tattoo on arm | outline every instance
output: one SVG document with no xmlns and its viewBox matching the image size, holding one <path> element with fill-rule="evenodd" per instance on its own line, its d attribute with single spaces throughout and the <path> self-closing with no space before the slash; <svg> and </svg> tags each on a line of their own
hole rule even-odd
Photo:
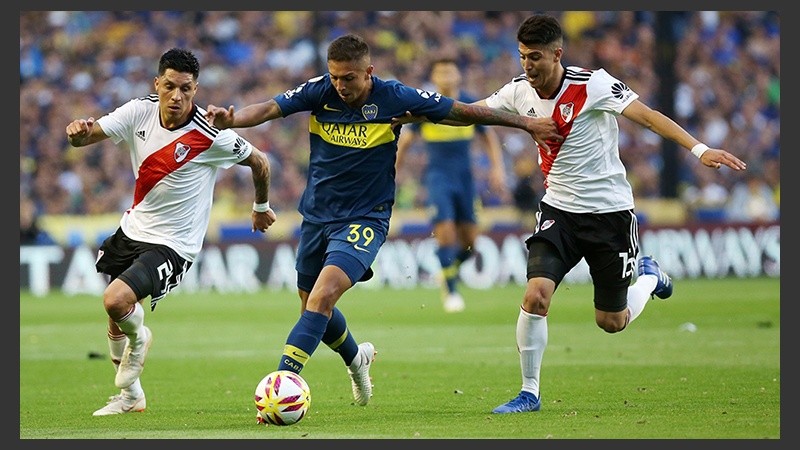
<svg viewBox="0 0 800 450">
<path fill-rule="evenodd" d="M 492 108 L 462 103 L 456 101 L 445 119 L 453 120 L 470 124 L 495 125 L 499 125 L 524 129 L 525 127 L 522 116 L 515 114 Z"/>
</svg>

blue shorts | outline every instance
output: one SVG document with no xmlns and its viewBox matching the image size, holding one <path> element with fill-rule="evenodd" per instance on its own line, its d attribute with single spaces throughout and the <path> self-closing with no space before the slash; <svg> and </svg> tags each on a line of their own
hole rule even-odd
<svg viewBox="0 0 800 450">
<path fill-rule="evenodd" d="M 462 177 L 454 180 L 449 176 L 445 177 L 440 174 L 432 173 L 426 177 L 426 186 L 428 193 L 428 204 L 432 211 L 431 220 L 434 224 L 449 220 L 458 223 L 476 223 L 475 204 L 475 188 L 471 177 Z"/>
<path fill-rule="evenodd" d="M 310 292 L 323 267 L 327 265 L 337 266 L 347 274 L 353 284 L 361 280 L 370 268 L 386 238 L 389 226 L 389 219 L 361 218 L 346 222 L 323 224 L 303 220 L 301 224 L 300 235 L 295 268 L 298 274 L 297 287 L 303 291 Z"/>
</svg>

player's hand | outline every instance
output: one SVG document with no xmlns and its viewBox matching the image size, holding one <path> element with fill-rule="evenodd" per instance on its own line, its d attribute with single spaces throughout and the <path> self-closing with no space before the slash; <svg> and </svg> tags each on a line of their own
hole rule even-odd
<svg viewBox="0 0 800 450">
<path fill-rule="evenodd" d="M 269 207 L 266 212 L 259 212 L 253 211 L 251 212 L 252 226 L 252 232 L 259 231 L 263 233 L 277 220 L 276 213 Z"/>
<path fill-rule="evenodd" d="M 82 145 L 87 137 L 91 135 L 94 126 L 95 120 L 92 116 L 87 119 L 77 119 L 68 124 L 66 128 L 67 139 L 71 145 L 76 146 Z"/>
<path fill-rule="evenodd" d="M 414 116 L 410 111 L 406 111 L 404 115 L 400 117 L 392 118 L 390 122 L 390 128 L 393 130 L 398 126 L 408 123 L 418 122 L 422 122 L 426 121 L 426 116 Z"/>
<path fill-rule="evenodd" d="M 746 163 L 725 150 L 708 148 L 701 156 L 700 161 L 706 166 L 718 169 L 724 164 L 734 170 L 739 171 L 746 169 Z"/>
<path fill-rule="evenodd" d="M 214 127 L 221 129 L 231 128 L 234 122 L 234 106 L 230 105 L 227 109 L 210 104 L 209 104 L 206 110 L 205 117 Z"/>
<path fill-rule="evenodd" d="M 550 117 L 536 118 L 526 118 L 528 125 L 526 128 L 537 144 L 541 148 L 549 153 L 550 149 L 548 142 L 553 143 L 558 143 L 563 142 L 564 137 L 558 134 L 558 130 L 554 120 Z"/>
</svg>

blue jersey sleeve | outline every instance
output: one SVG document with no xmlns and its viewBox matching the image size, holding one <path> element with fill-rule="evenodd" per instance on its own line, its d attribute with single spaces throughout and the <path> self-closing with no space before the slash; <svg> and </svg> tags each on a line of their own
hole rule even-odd
<svg viewBox="0 0 800 450">
<path fill-rule="evenodd" d="M 273 97 L 280 107 L 284 117 L 288 116 L 297 112 L 308 111 L 315 111 L 324 101 L 325 89 L 330 83 L 327 76 L 320 76 L 310 79 L 306 82 Z"/>
<path fill-rule="evenodd" d="M 386 83 L 391 85 L 394 95 L 399 99 L 399 104 L 403 105 L 405 110 L 416 116 L 424 116 L 433 122 L 439 122 L 447 116 L 452 108 L 455 100 L 449 97 L 444 96 L 439 93 L 420 89 L 416 89 L 395 81 Z"/>
</svg>

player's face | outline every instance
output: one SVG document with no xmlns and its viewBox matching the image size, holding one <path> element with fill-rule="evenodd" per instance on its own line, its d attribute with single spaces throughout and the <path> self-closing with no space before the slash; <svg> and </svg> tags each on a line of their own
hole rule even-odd
<svg viewBox="0 0 800 450">
<path fill-rule="evenodd" d="M 372 86 L 371 77 L 374 67 L 365 59 L 355 61 L 328 61 L 328 69 L 332 84 L 343 101 L 352 107 L 359 107 L 364 103 L 369 95 Z"/>
<path fill-rule="evenodd" d="M 548 97 L 553 94 L 560 84 L 561 74 L 559 70 L 560 66 L 560 58 L 563 51 L 560 47 L 554 51 L 546 46 L 540 45 L 536 45 L 529 47 L 524 44 L 519 43 L 518 47 L 521 65 L 526 75 L 530 85 L 539 91 L 540 95 L 544 97 Z"/>
<path fill-rule="evenodd" d="M 192 74 L 179 72 L 172 69 L 167 69 L 163 76 L 156 77 L 154 83 L 159 99 L 159 106 L 161 119 L 164 126 L 168 128 L 174 127 L 184 123 L 192 109 L 193 103 L 193 99 L 197 91 L 197 84 Z"/>
<path fill-rule="evenodd" d="M 457 91 L 461 81 L 461 75 L 458 66 L 449 62 L 447 63 L 438 63 L 433 66 L 431 73 L 431 80 L 436 86 L 438 92 L 448 96 L 453 96 Z"/>
</svg>

